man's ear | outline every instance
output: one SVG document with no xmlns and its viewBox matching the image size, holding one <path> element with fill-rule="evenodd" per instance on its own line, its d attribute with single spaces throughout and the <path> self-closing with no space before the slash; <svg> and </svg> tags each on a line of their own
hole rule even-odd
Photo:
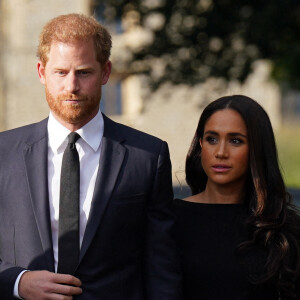
<svg viewBox="0 0 300 300">
<path fill-rule="evenodd" d="M 41 83 L 44 84 L 45 84 L 45 67 L 44 67 L 42 62 L 40 61 L 38 61 L 37 65 L 38 75 Z"/>
<path fill-rule="evenodd" d="M 106 84 L 109 78 L 111 72 L 112 66 L 112 65 L 111 61 L 108 60 L 104 65 L 102 68 L 102 79 L 101 84 L 104 85 Z"/>
</svg>

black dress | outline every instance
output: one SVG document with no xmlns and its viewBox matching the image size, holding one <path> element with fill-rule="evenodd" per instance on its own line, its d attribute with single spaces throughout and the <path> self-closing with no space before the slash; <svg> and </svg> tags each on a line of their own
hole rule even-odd
<svg viewBox="0 0 300 300">
<path fill-rule="evenodd" d="M 247 208 L 241 204 L 210 204 L 196 203 L 175 199 L 174 202 L 174 211 L 177 216 L 177 224 L 175 230 L 176 238 L 179 248 L 183 273 L 183 288 L 184 296 L 183 300 L 216 300 L 220 299 L 241 300 L 278 300 L 279 298 L 272 284 L 265 284 L 261 286 L 252 284 L 250 279 L 257 278 L 262 272 L 266 254 L 263 249 L 252 249 L 242 254 L 237 250 L 237 246 L 242 242 L 248 239 L 248 232 L 245 223 L 248 213 Z"/>
</svg>

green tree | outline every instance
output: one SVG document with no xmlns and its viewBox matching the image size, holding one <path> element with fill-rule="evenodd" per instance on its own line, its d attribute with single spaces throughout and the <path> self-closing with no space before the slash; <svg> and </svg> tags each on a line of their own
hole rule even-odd
<svg viewBox="0 0 300 300">
<path fill-rule="evenodd" d="M 108 21 L 119 19 L 134 11 L 140 15 L 140 25 L 153 32 L 153 39 L 152 43 L 134 52 L 126 67 L 130 73 L 144 73 L 150 75 L 154 87 L 158 86 L 165 81 L 192 84 L 200 82 L 210 76 L 221 77 L 243 81 L 249 72 L 253 61 L 262 58 L 270 59 L 274 64 L 273 75 L 275 79 L 288 82 L 293 86 L 300 87 L 300 0 L 152 0 L 105 0 L 98 2 L 98 13 Z M 153 76 L 153 59 L 161 59 L 162 72 L 158 75 Z"/>
</svg>

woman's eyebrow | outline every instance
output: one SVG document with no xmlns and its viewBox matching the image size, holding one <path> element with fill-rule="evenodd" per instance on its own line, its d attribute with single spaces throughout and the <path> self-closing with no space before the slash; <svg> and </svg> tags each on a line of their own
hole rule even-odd
<svg viewBox="0 0 300 300">
<path fill-rule="evenodd" d="M 203 133 L 205 134 L 203 135 L 207 134 L 211 134 L 218 135 L 218 133 L 214 131 L 210 130 L 207 131 Z"/>
<path fill-rule="evenodd" d="M 227 134 L 230 136 L 241 136 L 245 138 L 247 138 L 247 135 L 243 134 L 239 132 L 231 132 Z M 204 131 L 204 135 L 208 134 L 219 135 L 219 133 L 215 131 L 209 130 L 205 132 Z"/>
<path fill-rule="evenodd" d="M 239 132 L 234 132 L 227 134 L 230 136 L 241 136 L 245 138 L 247 138 L 247 135 L 243 134 Z"/>
</svg>

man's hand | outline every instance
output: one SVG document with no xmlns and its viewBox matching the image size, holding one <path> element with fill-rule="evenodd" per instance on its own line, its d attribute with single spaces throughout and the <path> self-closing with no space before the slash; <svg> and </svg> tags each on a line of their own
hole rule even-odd
<svg viewBox="0 0 300 300">
<path fill-rule="evenodd" d="M 19 284 L 19 294 L 23 299 L 30 300 L 51 299 L 56 300 L 67 300 L 72 299 L 72 295 L 78 295 L 82 293 L 81 285 L 81 281 L 77 278 L 71 275 L 60 274 L 54 273 L 47 271 L 29 271 L 24 273 L 21 277 Z"/>
</svg>

